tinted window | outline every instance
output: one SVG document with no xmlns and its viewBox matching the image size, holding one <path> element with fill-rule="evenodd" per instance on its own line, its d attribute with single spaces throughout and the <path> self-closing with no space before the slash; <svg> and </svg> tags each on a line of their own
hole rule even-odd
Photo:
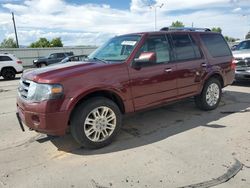
<svg viewBox="0 0 250 188">
<path fill-rule="evenodd" d="M 0 56 L 0 61 L 12 61 L 12 59 L 10 57 L 6 56 Z"/>
<path fill-rule="evenodd" d="M 222 35 L 218 34 L 201 34 L 201 38 L 206 47 L 211 55 L 214 57 L 220 57 L 227 56 L 231 56 L 231 51 L 228 46 Z"/>
<path fill-rule="evenodd" d="M 159 36 L 152 36 L 147 39 L 145 43 L 141 48 L 138 54 L 137 55 L 137 59 L 141 53 L 144 52 L 154 52 L 156 53 L 157 61 L 156 63 L 160 63 L 169 62 L 170 60 L 170 46 L 168 41 L 165 36 L 166 35 L 163 35 Z"/>
<path fill-rule="evenodd" d="M 53 59 L 58 57 L 57 56 L 56 54 L 52 54 L 48 57 Z"/>
<path fill-rule="evenodd" d="M 57 56 L 57 58 L 64 58 L 66 56 L 62 53 L 58 53 Z"/>
<path fill-rule="evenodd" d="M 197 45 L 195 44 L 193 38 L 192 40 L 188 34 L 183 34 L 177 35 L 173 34 L 172 36 L 173 44 L 175 48 L 176 56 L 177 60 L 187 60 L 192 59 L 201 58 L 201 54 L 199 49 Z"/>
</svg>

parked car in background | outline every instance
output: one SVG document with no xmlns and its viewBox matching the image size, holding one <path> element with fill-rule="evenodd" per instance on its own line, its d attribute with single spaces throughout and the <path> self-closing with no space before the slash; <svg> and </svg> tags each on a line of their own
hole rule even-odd
<svg viewBox="0 0 250 188">
<path fill-rule="evenodd" d="M 7 80 L 10 80 L 15 78 L 16 74 L 24 72 L 23 71 L 22 61 L 17 58 L 14 55 L 6 53 L 4 54 L 0 54 L 0 76 Z"/>
<path fill-rule="evenodd" d="M 238 45 L 237 43 L 237 47 L 236 45 L 233 50 L 237 51 L 246 50 L 250 50 L 250 39 L 245 40 L 241 41 Z"/>
<path fill-rule="evenodd" d="M 53 53 L 51 54 L 47 57 L 40 58 L 33 60 L 33 62 L 34 66 L 39 68 L 40 67 L 44 67 L 52 64 L 57 63 L 61 61 L 65 58 L 69 56 L 75 55 L 72 53 L 74 52 L 64 52 L 62 53 Z"/>
<path fill-rule="evenodd" d="M 219 104 L 222 93 L 222 88 L 232 83 L 234 79 L 235 67 L 231 51 L 227 43 L 221 34 L 199 29 L 199 31 L 187 29 L 137 33 L 118 36 L 113 38 L 88 56 L 86 63 L 67 63 L 30 71 L 23 74 L 18 90 L 17 105 L 17 115 L 21 128 L 23 129 L 23 122 L 32 130 L 51 135 L 63 135 L 70 131 L 76 141 L 85 147 L 92 148 L 100 148 L 112 142 L 122 126 L 122 115 L 161 105 L 188 97 L 194 97 L 197 107 L 203 110 L 214 110 Z"/>
<path fill-rule="evenodd" d="M 65 58 L 60 62 L 58 63 L 65 63 L 74 61 L 75 62 L 80 61 L 84 61 L 87 57 L 87 55 L 77 55 L 73 56 L 69 56 Z"/>
<path fill-rule="evenodd" d="M 245 80 L 250 80 L 250 49 L 245 49 L 241 50 L 233 51 L 233 57 L 234 55 L 236 65 L 235 78 L 236 81 Z"/>
</svg>

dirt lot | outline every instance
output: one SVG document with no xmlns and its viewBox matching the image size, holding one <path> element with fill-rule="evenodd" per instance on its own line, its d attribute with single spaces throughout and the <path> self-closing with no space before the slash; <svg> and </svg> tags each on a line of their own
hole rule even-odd
<svg viewBox="0 0 250 188">
<path fill-rule="evenodd" d="M 114 143 L 107 147 L 97 150 L 87 150 L 78 146 L 69 135 L 62 137 L 51 137 L 31 131 L 22 132 L 15 117 L 15 98 L 18 79 L 11 81 L 0 81 L 0 187 L 30 188 L 59 187 L 92 187 L 96 188 L 117 187 L 180 187 L 212 180 L 218 184 L 218 188 L 228 187 L 233 188 L 250 187 L 250 83 L 238 84 L 228 87 L 224 90 L 222 102 L 217 110 L 206 112 L 200 111 L 194 106 L 193 99 L 188 99 L 175 104 L 125 117 L 123 129 Z M 230 174 L 235 163 L 235 159 L 239 160 L 241 165 L 240 171 L 226 183 L 218 183 L 223 177 L 230 178 Z"/>
</svg>

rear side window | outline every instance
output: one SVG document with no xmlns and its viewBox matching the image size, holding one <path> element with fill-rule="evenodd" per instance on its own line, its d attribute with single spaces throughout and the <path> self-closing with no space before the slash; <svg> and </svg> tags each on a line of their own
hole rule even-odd
<svg viewBox="0 0 250 188">
<path fill-rule="evenodd" d="M 172 36 L 173 44 L 175 49 L 176 55 L 176 59 L 179 60 L 186 60 L 197 59 L 201 58 L 201 53 L 198 46 L 197 46 L 192 38 L 187 34 L 172 34 Z"/>
<path fill-rule="evenodd" d="M 62 53 L 58 53 L 57 56 L 57 58 L 63 58 L 65 55 Z"/>
<path fill-rule="evenodd" d="M 211 56 L 216 57 L 231 56 L 231 51 L 228 46 L 222 35 L 218 34 L 201 34 L 201 39 L 205 45 L 211 55 Z"/>
<path fill-rule="evenodd" d="M 10 57 L 6 56 L 0 56 L 0 61 L 12 61 L 12 59 Z"/>
</svg>

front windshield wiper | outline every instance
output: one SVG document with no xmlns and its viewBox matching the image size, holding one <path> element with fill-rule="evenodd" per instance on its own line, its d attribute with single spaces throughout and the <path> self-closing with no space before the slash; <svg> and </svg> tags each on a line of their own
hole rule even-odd
<svg viewBox="0 0 250 188">
<path fill-rule="evenodd" d="M 103 62 L 103 63 L 108 64 L 108 61 L 102 59 L 96 58 L 98 57 L 94 57 L 91 59 L 96 60 Z"/>
</svg>

